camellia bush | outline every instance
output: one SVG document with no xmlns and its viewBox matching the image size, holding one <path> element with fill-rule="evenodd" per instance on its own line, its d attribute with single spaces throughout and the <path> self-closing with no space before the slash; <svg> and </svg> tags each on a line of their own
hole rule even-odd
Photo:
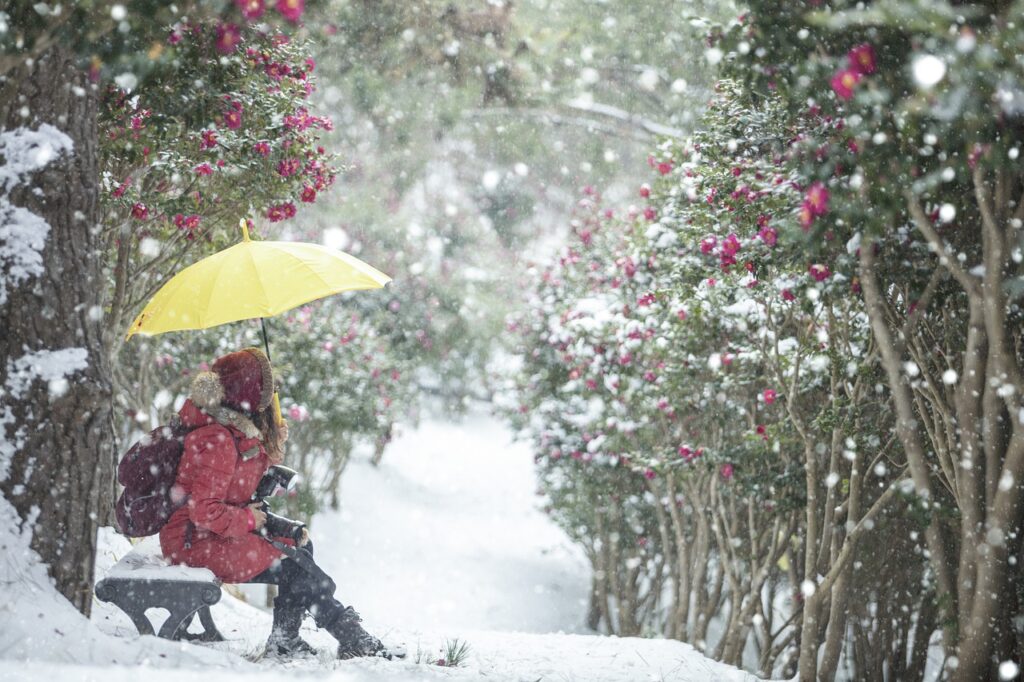
<svg viewBox="0 0 1024 682">
<path fill-rule="evenodd" d="M 845 649 L 848 666 L 861 676 L 883 664 L 920 677 L 936 613 L 921 606 L 929 597 L 905 589 L 922 578 L 922 559 L 890 537 L 918 531 L 902 514 L 909 482 L 858 282 L 852 276 L 857 244 L 809 228 L 828 211 L 828 189 L 798 172 L 809 134 L 838 124 L 814 112 L 792 119 L 778 97 L 757 102 L 735 82 L 722 81 L 697 134 L 689 140 L 665 143 L 652 156 L 653 181 L 640 187 L 641 204 L 616 217 L 591 190 L 582 200 L 573 226 L 574 242 L 557 263 L 539 272 L 530 314 L 511 322 L 522 342 L 516 423 L 536 446 L 541 479 L 551 513 L 586 550 L 595 570 L 590 624 L 621 634 L 656 633 L 694 643 L 712 656 L 765 674 L 791 674 L 821 653 L 819 676 L 831 679 Z M 903 558 L 899 603 L 919 618 L 891 611 L 892 592 L 878 592 L 859 550 L 866 536 L 888 543 Z M 849 636 L 852 613 L 869 619 L 857 639 Z M 872 627 L 870 610 L 885 600 L 882 627 Z"/>
<path fill-rule="evenodd" d="M 319 137 L 333 127 L 329 119 L 310 113 L 308 98 L 314 87 L 314 65 L 308 45 L 279 33 L 232 25 L 203 26 L 181 22 L 173 26 L 159 52 L 159 62 L 147 75 L 148 86 L 139 91 L 112 84 L 103 100 L 100 120 L 104 159 L 104 224 L 109 243 L 111 288 L 110 313 L 106 319 L 112 335 L 118 337 L 151 294 L 190 259 L 241 239 L 240 218 L 259 218 L 264 226 L 293 218 L 303 203 L 312 203 L 332 184 L 337 173 L 336 160 L 321 146 Z M 114 352 L 121 346 L 112 340 Z"/>
<path fill-rule="evenodd" d="M 917 551 L 929 558 L 926 587 L 934 593 L 947 673 L 955 681 L 1016 677 L 1022 657 L 1020 548 L 1024 449 L 1020 397 L 1024 388 L 1020 335 L 1021 228 L 1024 220 L 1024 174 L 1019 158 L 1024 136 L 1020 55 L 1024 41 L 1021 2 L 919 3 L 890 0 L 878 2 L 750 3 L 751 13 L 741 22 L 713 29 L 710 40 L 726 69 L 751 92 L 778 92 L 793 120 L 813 111 L 835 122 L 833 128 L 810 131 L 793 166 L 822 187 L 828 208 L 806 221 L 814 236 L 830 234 L 855 246 L 849 271 L 858 281 L 896 419 L 896 436 L 906 455 L 912 482 L 913 508 L 925 531 L 912 539 Z"/>
</svg>

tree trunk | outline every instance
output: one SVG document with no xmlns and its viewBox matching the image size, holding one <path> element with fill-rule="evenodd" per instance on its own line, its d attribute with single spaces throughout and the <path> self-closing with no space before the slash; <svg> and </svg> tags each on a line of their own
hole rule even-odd
<svg viewBox="0 0 1024 682">
<path fill-rule="evenodd" d="M 50 124 L 70 138 L 73 148 L 50 159 L 10 191 L 8 201 L 49 224 L 49 232 L 36 220 L 36 237 L 42 237 L 39 268 L 7 289 L 7 300 L 0 303 L 0 422 L 3 427 L 0 446 L 0 493 L 14 505 L 23 523 L 32 523 L 32 547 L 47 565 L 58 589 L 85 615 L 90 611 L 98 520 L 112 508 L 113 477 L 111 392 L 107 359 L 102 345 L 100 297 L 103 287 L 98 239 L 98 184 L 97 93 L 66 50 L 57 47 L 7 73 L 0 87 L 0 119 L 6 132 Z M 5 220 L 13 220 L 13 213 L 2 212 Z M 59 370 L 57 357 L 65 361 Z"/>
</svg>

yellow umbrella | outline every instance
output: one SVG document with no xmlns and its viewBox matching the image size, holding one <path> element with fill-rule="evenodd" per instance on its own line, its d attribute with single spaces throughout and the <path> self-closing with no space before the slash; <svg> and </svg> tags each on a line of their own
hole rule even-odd
<svg viewBox="0 0 1024 682">
<path fill-rule="evenodd" d="M 130 326 L 125 339 L 137 334 L 153 335 L 171 331 L 208 328 L 235 321 L 272 316 L 313 300 L 344 291 L 380 288 L 392 280 L 388 276 L 349 254 L 315 244 L 297 242 L 251 241 L 245 219 L 240 222 L 244 241 L 195 263 L 179 272 L 157 292 Z M 275 408 L 280 419 L 280 407 L 275 393 Z M 264 343 L 269 351 L 264 327 Z"/>
</svg>

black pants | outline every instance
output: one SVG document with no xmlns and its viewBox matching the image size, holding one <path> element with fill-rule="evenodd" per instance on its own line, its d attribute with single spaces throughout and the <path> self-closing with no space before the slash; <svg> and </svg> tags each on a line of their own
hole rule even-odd
<svg viewBox="0 0 1024 682">
<path fill-rule="evenodd" d="M 302 608 L 309 612 L 320 627 L 324 627 L 332 622 L 345 611 L 345 607 L 333 597 L 337 586 L 332 579 L 317 566 L 318 572 L 314 573 L 301 566 L 292 558 L 282 557 L 261 573 L 249 579 L 249 583 L 273 584 L 279 586 L 279 592 L 274 604 L 276 610 L 280 608 Z M 308 551 L 312 558 L 313 546 L 311 540 L 302 549 Z"/>
</svg>

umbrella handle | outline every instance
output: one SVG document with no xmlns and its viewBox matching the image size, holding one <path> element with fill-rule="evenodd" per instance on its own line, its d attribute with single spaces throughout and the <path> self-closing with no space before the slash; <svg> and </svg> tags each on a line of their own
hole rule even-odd
<svg viewBox="0 0 1024 682">
<path fill-rule="evenodd" d="M 279 426 L 284 423 L 283 417 L 281 411 L 279 396 L 278 392 L 275 391 L 273 395 L 273 402 L 275 423 Z"/>
</svg>

